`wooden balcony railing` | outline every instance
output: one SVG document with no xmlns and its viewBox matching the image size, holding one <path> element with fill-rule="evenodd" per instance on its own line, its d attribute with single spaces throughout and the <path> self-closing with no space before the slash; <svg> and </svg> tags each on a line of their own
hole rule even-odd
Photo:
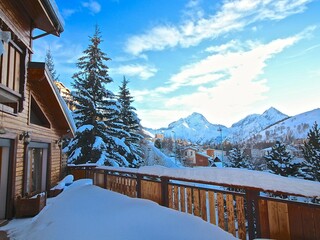
<svg viewBox="0 0 320 240">
<path fill-rule="evenodd" d="M 148 199 L 170 208 L 200 217 L 205 221 L 209 222 L 216 225 L 240 239 L 268 238 L 277 239 L 320 239 L 320 205 L 309 203 L 304 203 L 263 196 L 268 194 L 261 189 L 243 186 L 239 186 L 203 181 L 196 181 L 189 179 L 166 176 L 158 176 L 150 174 L 140 174 L 136 169 L 122 168 L 124 169 L 106 167 L 102 168 L 84 167 L 75 167 L 68 167 L 69 174 L 73 174 L 76 179 L 85 178 L 89 178 L 93 179 L 94 184 L 103 188 L 133 197 Z M 293 196 L 291 194 L 280 192 L 281 196 L 288 195 Z M 277 196 L 274 193 L 269 193 L 269 195 Z"/>
</svg>

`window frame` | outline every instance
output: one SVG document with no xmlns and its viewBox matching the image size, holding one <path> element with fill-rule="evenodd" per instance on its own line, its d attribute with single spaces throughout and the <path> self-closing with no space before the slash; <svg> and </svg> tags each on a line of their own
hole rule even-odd
<svg viewBox="0 0 320 240">
<path fill-rule="evenodd" d="M 26 196 L 33 196 L 37 194 L 47 190 L 49 182 L 49 175 L 50 163 L 49 159 L 50 155 L 50 144 L 45 142 L 30 142 L 29 144 L 25 146 L 25 154 L 24 175 L 24 183 L 23 194 Z M 31 172 L 31 161 L 30 157 L 32 157 L 30 153 L 33 149 L 41 149 L 42 151 L 42 155 L 40 165 L 40 173 L 36 173 L 37 177 L 41 176 L 39 179 L 39 184 L 40 188 L 31 189 L 30 184 L 32 184 L 32 176 L 30 172 Z"/>
</svg>

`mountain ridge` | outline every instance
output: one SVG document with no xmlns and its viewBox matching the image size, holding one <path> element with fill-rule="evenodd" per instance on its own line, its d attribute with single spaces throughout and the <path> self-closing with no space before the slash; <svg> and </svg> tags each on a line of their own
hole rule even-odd
<svg viewBox="0 0 320 240">
<path fill-rule="evenodd" d="M 229 128 L 223 125 L 210 123 L 201 113 L 194 112 L 188 116 L 180 119 L 169 124 L 167 128 L 160 128 L 158 129 L 144 128 L 152 134 L 161 133 L 166 137 L 170 137 L 176 139 L 183 139 L 195 143 L 205 143 L 209 142 L 216 143 L 227 140 L 230 142 L 242 142 L 257 136 L 262 140 L 270 140 L 270 135 L 274 138 L 281 139 L 285 136 L 293 138 L 306 138 L 308 130 L 317 119 L 320 119 L 320 107 L 291 117 L 281 112 L 274 107 L 270 107 L 261 114 L 251 114 L 247 116 L 235 123 Z M 281 124 L 286 121 L 287 121 L 282 127 Z M 299 132 L 299 134 L 295 134 L 295 132 Z"/>
</svg>

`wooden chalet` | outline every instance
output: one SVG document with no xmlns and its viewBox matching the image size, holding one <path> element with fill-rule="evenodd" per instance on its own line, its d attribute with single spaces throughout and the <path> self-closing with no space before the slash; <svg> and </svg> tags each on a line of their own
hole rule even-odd
<svg viewBox="0 0 320 240">
<path fill-rule="evenodd" d="M 18 196 L 32 196 L 38 193 L 48 190 L 60 180 L 62 168 L 61 157 L 61 140 L 67 136 L 73 136 L 75 131 L 74 123 L 63 101 L 54 85 L 50 74 L 44 63 L 38 63 L 32 62 L 33 51 L 32 47 L 33 41 L 49 34 L 59 36 L 63 29 L 63 23 L 53 0 L 0 0 L 0 7 L 0 103 L 0 219 L 11 219 L 14 215 L 15 203 Z"/>
<path fill-rule="evenodd" d="M 190 147 L 188 147 L 184 149 L 182 155 L 184 159 L 185 164 L 192 167 L 197 166 L 209 166 L 209 159 L 212 158 L 208 155 L 204 153 L 199 152 L 196 148 Z"/>
</svg>

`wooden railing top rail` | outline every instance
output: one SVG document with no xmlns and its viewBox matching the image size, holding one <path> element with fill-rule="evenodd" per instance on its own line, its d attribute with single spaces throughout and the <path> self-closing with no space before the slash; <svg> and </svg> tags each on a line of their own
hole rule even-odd
<svg viewBox="0 0 320 240">
<path fill-rule="evenodd" d="M 173 169 L 161 167 L 124 168 L 120 167 L 107 167 L 104 166 L 95 168 L 95 170 L 102 170 L 115 173 L 140 175 L 148 177 L 159 178 L 169 178 L 170 180 L 213 185 L 232 188 L 236 188 L 278 194 L 314 198 L 320 196 L 320 183 L 306 180 L 289 178 L 267 173 L 260 172 L 241 169 L 204 168 L 175 168 Z M 241 179 L 243 178 L 253 178 L 252 182 Z M 205 175 L 196 176 L 197 173 Z M 233 172 L 236 176 L 230 176 Z M 254 185 L 259 185 L 264 187 L 258 187 Z M 267 181 L 263 185 L 263 180 Z M 271 182 L 273 186 L 268 186 Z M 186 173 L 184 177 L 184 169 Z M 227 176 L 223 176 L 226 174 L 230 174 Z M 234 183 L 238 181 L 238 185 Z M 189 174 L 191 170 L 192 174 Z M 210 176 L 211 173 L 214 176 Z M 285 185 L 285 191 L 283 188 Z M 205 179 L 209 177 L 209 179 Z M 239 178 L 235 179 L 235 177 Z M 249 183 L 251 184 L 244 184 Z"/>
</svg>

